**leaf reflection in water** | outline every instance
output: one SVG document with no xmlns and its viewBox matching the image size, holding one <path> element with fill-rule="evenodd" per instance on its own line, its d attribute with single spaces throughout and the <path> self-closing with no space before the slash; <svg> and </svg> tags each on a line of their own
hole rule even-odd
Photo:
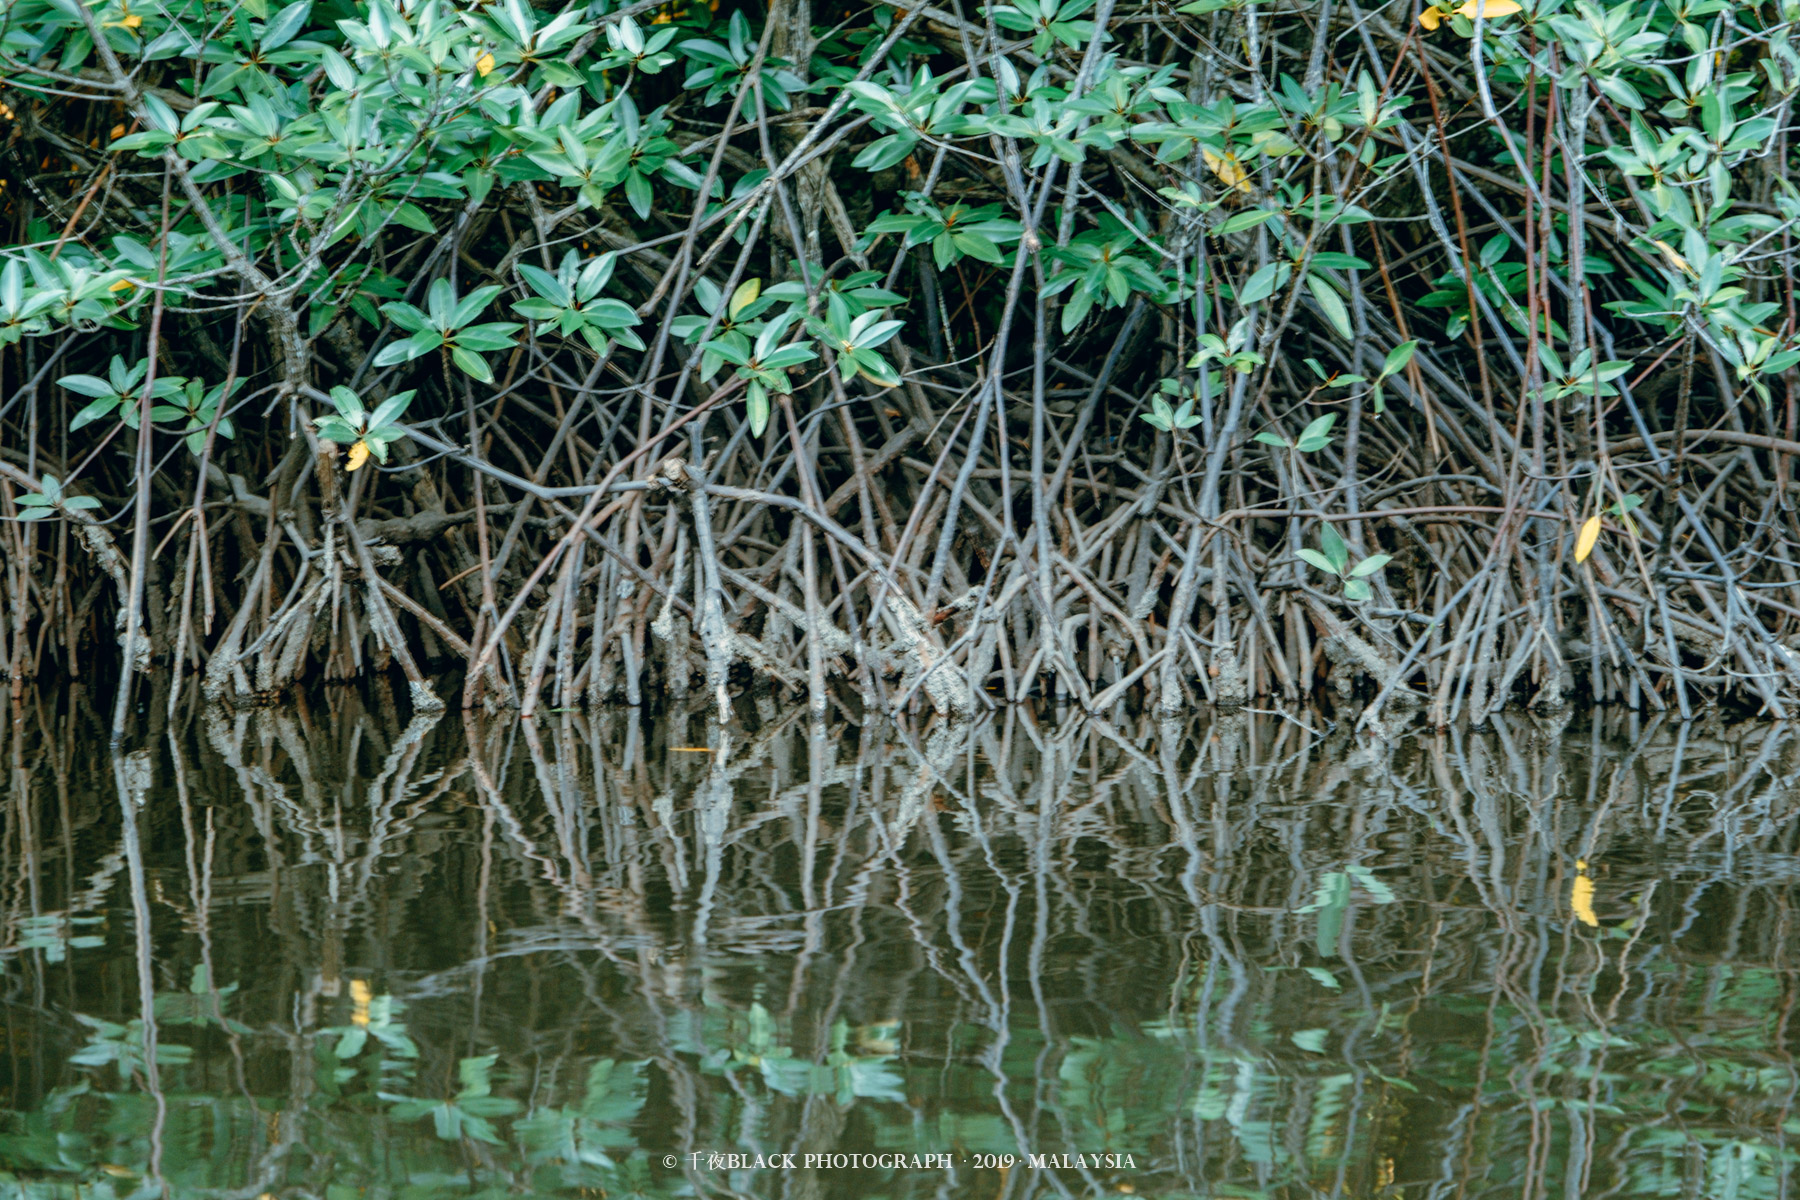
<svg viewBox="0 0 1800 1200">
<path fill-rule="evenodd" d="M 1793 1167 L 1796 855 L 1795 732 L 1783 725 L 1659 727 L 1604 713 L 1565 725 L 1509 716 L 1488 729 L 1359 746 L 1318 718 L 1222 716 L 1181 728 L 1040 720 L 1016 709 L 969 727 L 813 729 L 794 719 L 723 740 L 700 719 L 561 713 L 541 721 L 394 719 L 340 691 L 309 709 L 207 715 L 167 732 L 126 821 L 92 714 L 23 709 L 7 731 L 0 966 L 10 1052 L 0 1059 L 0 1192 L 35 1197 L 790 1195 L 857 1196 L 1726 1196 L 1784 1196 Z M 709 1154 L 810 1154 L 951 1155 L 934 1169 L 708 1166 Z M 128 829 L 139 840 L 148 929 L 138 929 L 126 871 Z M 140 949 L 153 967 L 148 1001 L 135 984 Z"/>
</svg>

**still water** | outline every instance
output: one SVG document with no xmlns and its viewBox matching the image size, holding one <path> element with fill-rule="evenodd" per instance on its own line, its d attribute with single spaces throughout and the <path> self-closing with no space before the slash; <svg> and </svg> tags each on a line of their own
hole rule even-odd
<svg viewBox="0 0 1800 1200">
<path fill-rule="evenodd" d="M 80 702 L 16 707 L 1 740 L 0 1197 L 308 1198 L 590 1196 L 1036 1200 L 1065 1197 L 1773 1197 L 1794 1195 L 1796 981 L 1800 729 L 1650 722 L 1610 714 L 1362 744 L 1318 714 L 1245 714 L 1161 727 L 1002 714 L 971 728 L 809 727 L 802 718 L 722 736 L 699 718 L 416 719 L 340 691 L 298 709 L 189 716 L 117 758 Z"/>
</svg>

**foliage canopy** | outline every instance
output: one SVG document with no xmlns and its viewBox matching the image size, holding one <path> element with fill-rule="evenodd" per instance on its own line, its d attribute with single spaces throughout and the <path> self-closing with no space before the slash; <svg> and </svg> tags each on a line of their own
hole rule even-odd
<svg viewBox="0 0 1800 1200">
<path fill-rule="evenodd" d="M 25 563 L 74 561 L 51 516 L 75 524 L 94 579 L 112 578 L 129 660 L 203 671 L 211 695 L 247 695 L 396 658 L 428 705 L 425 663 L 460 659 L 466 698 L 641 698 L 645 671 L 682 693 L 697 663 L 722 707 L 745 669 L 825 704 L 838 681 L 875 708 L 923 695 L 943 711 L 1046 689 L 1100 707 L 1141 686 L 1158 706 L 1310 692 L 1324 664 L 1340 689 L 1430 698 L 1436 718 L 1573 692 L 1689 711 L 1693 689 L 1787 712 L 1800 692 L 1792 577 L 1795 330 L 1788 127 L 1799 70 L 1787 7 L 1706 0 L 1475 0 L 1456 6 L 1027 0 L 976 7 L 405 0 L 3 0 L 0 460 L 12 553 L 7 670 L 34 675 L 97 637 L 95 587 L 25 585 Z"/>
</svg>

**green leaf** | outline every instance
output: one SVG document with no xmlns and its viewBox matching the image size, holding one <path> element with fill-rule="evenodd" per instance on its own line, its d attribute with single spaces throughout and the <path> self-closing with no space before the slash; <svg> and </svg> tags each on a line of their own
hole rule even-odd
<svg viewBox="0 0 1800 1200">
<path fill-rule="evenodd" d="M 1311 1028 L 1293 1032 L 1290 1036 L 1290 1040 L 1300 1049 L 1313 1053 L 1324 1053 L 1328 1031 L 1323 1028 Z"/>
<path fill-rule="evenodd" d="M 492 383 L 494 379 L 491 369 L 484 358 L 471 351 L 458 347 L 451 350 L 451 357 L 456 366 L 472 377 L 483 383 Z"/>
<path fill-rule="evenodd" d="M 92 422 L 102 419 L 113 412 L 121 403 L 117 396 L 109 396 L 96 400 L 83 408 L 71 420 L 69 428 L 73 432 Z"/>
<path fill-rule="evenodd" d="M 1365 558 L 1355 566 L 1351 572 L 1352 578 L 1360 578 L 1374 574 L 1379 571 L 1391 560 L 1391 556 L 1386 554 L 1376 554 Z"/>
<path fill-rule="evenodd" d="M 486 285 L 476 289 L 456 303 L 444 325 L 448 329 L 460 329 L 474 320 L 504 289 L 497 285 Z"/>
<path fill-rule="evenodd" d="M 261 40 L 261 49 L 265 54 L 287 44 L 304 27 L 312 8 L 312 0 L 301 0 L 285 7 L 271 19 L 265 28 Z"/>
<path fill-rule="evenodd" d="M 347 422 L 353 425 L 361 424 L 365 414 L 365 409 L 359 396 L 349 388 L 341 386 L 334 386 L 329 393 L 330 399 L 338 414 Z"/>
<path fill-rule="evenodd" d="M 431 322 L 424 312 L 411 305 L 400 302 L 392 302 L 382 305 L 380 311 L 392 321 L 395 326 L 411 334 L 419 332 L 431 326 Z"/>
<path fill-rule="evenodd" d="M 768 355 L 759 359 L 760 365 L 767 370 L 783 370 L 789 367 L 797 366 L 816 359 L 817 355 L 815 351 L 805 344 L 795 344 L 778 348 Z"/>
<path fill-rule="evenodd" d="M 1303 968 L 1306 973 L 1322 986 L 1333 991 L 1341 990 L 1342 985 L 1331 971 L 1323 967 L 1312 966 Z"/>
<path fill-rule="evenodd" d="M 108 149 L 112 151 L 139 150 L 159 150 L 174 143 L 176 139 L 172 134 L 159 131 L 144 131 L 122 137 L 110 143 Z"/>
<path fill-rule="evenodd" d="M 1502 261 L 1512 246 L 1512 238 L 1507 234 L 1502 232 L 1489 239 L 1483 246 L 1479 254 L 1480 265 L 1484 268 L 1493 267 Z"/>
<path fill-rule="evenodd" d="M 1246 306 L 1267 299 L 1286 282 L 1292 271 L 1291 265 L 1284 262 L 1268 264 L 1250 276 L 1238 296 L 1239 304 Z"/>
<path fill-rule="evenodd" d="M 344 1031 L 333 1049 L 334 1056 L 340 1060 L 348 1060 L 357 1057 L 362 1051 L 368 1039 L 368 1032 L 365 1027 L 353 1026 Z"/>
<path fill-rule="evenodd" d="M 1326 556 L 1315 550 L 1308 548 L 1300 548 L 1296 553 L 1303 560 L 1314 567 L 1329 574 L 1337 574 L 1337 569 Z"/>
<path fill-rule="evenodd" d="M 391 343 L 380 351 L 373 361 L 373 366 L 380 368 L 395 365 L 413 359 L 423 352 L 415 348 L 413 339 L 409 338 Z"/>
<path fill-rule="evenodd" d="M 900 320 L 875 320 L 876 312 L 861 315 L 852 323 L 847 340 L 858 350 L 873 349 L 887 343 L 905 324 Z"/>
<path fill-rule="evenodd" d="M 990 239 L 980 234 L 971 232 L 959 232 L 950 236 L 955 247 L 966 255 L 991 264 L 1003 263 L 1003 256 L 999 247 Z"/>
<path fill-rule="evenodd" d="M 1384 379 L 1401 371 L 1410 363 L 1419 344 L 1419 339 L 1412 339 L 1397 346 L 1387 354 L 1380 376 Z"/>
<path fill-rule="evenodd" d="M 1062 310 L 1061 327 L 1063 334 L 1071 333 L 1081 322 L 1092 308 L 1094 297 L 1085 290 L 1077 290 Z"/>
<path fill-rule="evenodd" d="M 1257 227 L 1278 217 L 1280 213 L 1272 210 L 1258 209 L 1233 215 L 1219 226 L 1217 234 L 1226 235 Z"/>
<path fill-rule="evenodd" d="M 901 377 L 879 352 L 859 348 L 845 357 L 853 359 L 860 373 L 879 387 L 888 388 L 900 386 Z"/>
<path fill-rule="evenodd" d="M 352 445 L 361 435 L 361 431 L 345 422 L 338 416 L 322 416 L 313 418 L 319 436 L 342 445 Z"/>
<path fill-rule="evenodd" d="M 1351 899 L 1351 885 L 1348 875 L 1339 871 L 1332 871 L 1323 876 L 1315 890 L 1314 900 L 1300 912 L 1318 912 L 1319 917 L 1315 934 L 1315 948 L 1320 957 L 1336 957 L 1345 914 Z"/>
<path fill-rule="evenodd" d="M 368 423 L 370 430 L 383 429 L 402 416 L 416 393 L 411 389 L 393 395 L 379 405 L 370 417 Z"/>
<path fill-rule="evenodd" d="M 770 416 L 770 404 L 766 390 L 761 384 L 752 383 L 748 389 L 747 400 L 751 436 L 761 438 L 767 427 Z"/>
<path fill-rule="evenodd" d="M 1343 300 L 1329 282 L 1319 275 L 1309 274 L 1306 281 L 1309 290 L 1327 319 L 1341 336 L 1347 340 L 1353 339 L 1354 333 L 1349 314 Z"/>
<path fill-rule="evenodd" d="M 650 216 L 653 205 L 653 190 L 648 179 L 640 172 L 634 170 L 627 175 L 624 184 L 626 199 L 640 219 L 646 219 Z"/>
<path fill-rule="evenodd" d="M 1328 412 L 1308 424 L 1294 444 L 1298 450 L 1310 453 L 1323 448 L 1329 444 L 1331 430 L 1337 418 L 1337 414 Z"/>
<path fill-rule="evenodd" d="M 437 230 L 429 218 L 420 208 L 408 201 L 396 205 L 390 214 L 391 220 L 398 224 L 425 234 L 435 234 Z"/>
<path fill-rule="evenodd" d="M 745 367 L 750 364 L 750 351 L 725 338 L 707 341 L 705 348 L 707 352 L 736 366 Z"/>
<path fill-rule="evenodd" d="M 78 374 L 60 378 L 57 383 L 68 390 L 91 397 L 116 397 L 115 390 L 109 382 L 91 375 Z"/>
<path fill-rule="evenodd" d="M 853 161 L 853 165 L 869 172 L 882 171 L 898 163 L 910 154 L 917 142 L 917 138 L 909 134 L 891 134 L 875 141 L 861 151 Z"/>
<path fill-rule="evenodd" d="M 503 323 L 498 322 L 470 326 L 455 333 L 456 345 L 464 349 L 481 352 L 490 352 L 511 349 L 515 342 L 514 335 L 520 326 L 515 323 Z"/>
<path fill-rule="evenodd" d="M 922 225 L 930 225 L 930 220 L 924 216 L 902 213 L 885 213 L 868 224 L 865 229 L 865 233 L 886 233 L 890 232 L 909 233 Z"/>
<path fill-rule="evenodd" d="M 567 287 L 556 274 L 537 266 L 521 263 L 517 268 L 527 283 L 537 295 L 560 307 L 565 307 L 570 304 L 572 297 Z"/>
<path fill-rule="evenodd" d="M 1319 538 L 1321 549 L 1333 565 L 1334 572 L 1342 575 L 1348 563 L 1348 548 L 1331 524 L 1327 522 L 1322 524 Z"/>
</svg>

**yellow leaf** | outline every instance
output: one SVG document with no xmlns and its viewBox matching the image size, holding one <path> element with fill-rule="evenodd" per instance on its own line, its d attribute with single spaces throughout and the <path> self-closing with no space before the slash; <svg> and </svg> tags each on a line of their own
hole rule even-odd
<svg viewBox="0 0 1800 1200">
<path fill-rule="evenodd" d="M 1660 248 L 1678 270 L 1691 274 L 1692 270 L 1688 262 L 1669 245 L 1665 241 L 1655 240 L 1653 244 Z"/>
<path fill-rule="evenodd" d="M 1587 865 L 1585 861 L 1577 861 L 1577 875 L 1573 883 L 1571 894 L 1571 908 L 1577 918 L 1591 927 L 1599 927 L 1599 921 L 1593 906 L 1595 887 L 1593 881 L 1587 874 Z"/>
<path fill-rule="evenodd" d="M 1588 519 L 1583 525 L 1578 536 L 1575 549 L 1575 561 L 1580 564 L 1591 554 L 1601 530 L 1601 517 L 1597 515 Z"/>
<path fill-rule="evenodd" d="M 1480 16 L 1490 19 L 1509 15 L 1522 11 L 1522 6 L 1514 0 L 1468 0 L 1456 10 L 1457 14 L 1473 20 Z"/>
<path fill-rule="evenodd" d="M 142 19 L 139 15 L 131 13 L 127 13 L 118 24 L 129 29 L 135 29 L 141 27 L 142 23 Z"/>
<path fill-rule="evenodd" d="M 109 292 L 118 292 L 134 288 L 136 286 L 135 282 L 129 279 L 121 279 L 109 286 Z"/>
<path fill-rule="evenodd" d="M 1435 7 L 1427 7 L 1419 13 L 1418 21 L 1427 31 L 1434 31 L 1438 28 L 1443 16 L 1442 12 Z"/>
<path fill-rule="evenodd" d="M 370 1007 L 372 996 L 371 989 L 366 981 L 353 978 L 350 982 L 350 990 L 353 1003 L 352 1024 L 366 1027 L 370 1022 Z"/>
<path fill-rule="evenodd" d="M 479 76 L 486 77 L 495 69 L 496 61 L 492 53 L 485 53 L 474 63 Z"/>
<path fill-rule="evenodd" d="M 1233 155 L 1228 154 L 1222 157 L 1202 148 L 1202 154 L 1205 164 L 1221 182 L 1244 193 L 1249 193 L 1253 190 L 1247 176 L 1247 171 L 1239 160 Z"/>
<path fill-rule="evenodd" d="M 728 318 L 735 320 L 739 314 L 756 302 L 760 294 L 760 279 L 754 278 L 741 283 L 735 290 L 728 305 Z"/>
<path fill-rule="evenodd" d="M 354 472 L 366 462 L 370 453 L 368 446 L 364 441 L 358 440 L 349 450 L 347 471 Z"/>
<path fill-rule="evenodd" d="M 109 132 L 109 139 L 117 139 L 126 135 L 126 126 L 122 124 L 116 124 Z"/>
</svg>

